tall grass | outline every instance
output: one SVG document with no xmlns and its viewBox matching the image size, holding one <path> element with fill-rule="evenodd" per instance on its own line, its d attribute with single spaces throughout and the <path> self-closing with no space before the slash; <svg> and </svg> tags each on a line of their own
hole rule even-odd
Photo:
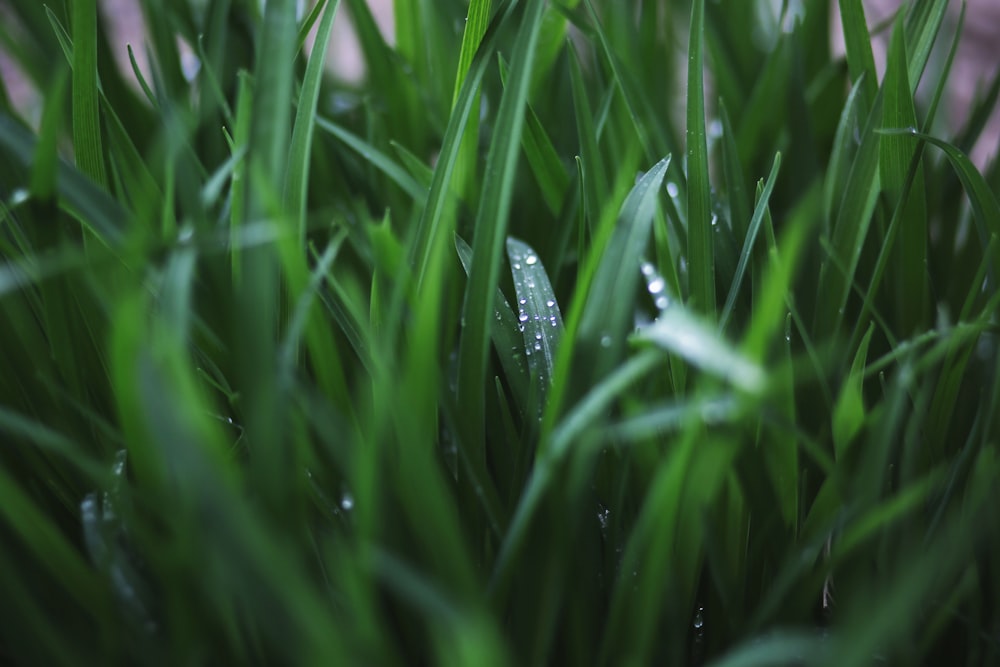
<svg viewBox="0 0 1000 667">
<path fill-rule="evenodd" d="M 786 13 L 765 22 L 771 2 L 396 0 L 397 43 L 387 44 L 363 0 L 326 0 L 300 18 L 293 0 L 142 2 L 153 72 L 119 72 L 94 0 L 52 4 L 10 0 L 0 37 L 44 99 L 34 123 L 0 91 L 0 660 L 23 664 L 369 664 L 984 665 L 1000 663 L 1000 456 L 1000 358 L 997 345 L 1000 169 L 977 170 L 966 156 L 997 96 L 985 96 L 967 128 L 947 131 L 937 115 L 957 42 L 943 0 L 908 1 L 895 18 L 885 74 L 876 73 L 861 0 L 840 0 L 847 58 L 832 58 L 825 3 L 784 3 Z M 351 12 L 368 69 L 364 83 L 354 88 L 326 77 L 322 63 L 337 12 Z M 201 58 L 195 76 L 183 75 L 178 39 Z"/>
</svg>

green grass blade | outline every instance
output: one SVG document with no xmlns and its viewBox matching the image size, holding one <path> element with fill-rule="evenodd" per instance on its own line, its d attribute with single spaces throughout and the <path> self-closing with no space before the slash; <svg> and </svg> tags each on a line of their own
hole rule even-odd
<svg viewBox="0 0 1000 667">
<path fill-rule="evenodd" d="M 878 86 L 873 53 L 862 0 L 839 0 L 842 24 L 849 69 L 852 82 L 861 86 L 861 108 L 865 114 L 873 105 Z"/>
<path fill-rule="evenodd" d="M 74 40 L 73 53 L 73 72 L 72 91 L 74 151 L 77 165 L 83 173 L 101 187 L 105 187 L 107 181 L 102 144 L 102 134 L 99 116 L 98 78 L 97 69 L 97 0 L 82 0 L 72 4 L 72 27 Z"/>
<path fill-rule="evenodd" d="M 764 219 L 770 197 L 774 188 L 781 162 L 781 154 L 777 153 L 772 168 L 753 213 L 745 239 L 731 287 L 720 318 L 719 330 L 724 330 L 736 304 L 742 282 L 747 270 L 759 230 Z"/>
<path fill-rule="evenodd" d="M 462 309 L 465 327 L 460 340 L 458 391 L 467 399 L 467 423 L 472 435 L 483 431 L 483 409 L 490 322 L 494 317 L 492 302 L 508 223 L 531 72 L 545 3 L 538 0 L 530 0 L 514 48 L 509 82 L 500 104 L 493 141 L 487 158 L 486 173 L 495 175 L 485 185 L 477 214 L 473 244 L 473 260 Z"/>
<path fill-rule="evenodd" d="M 525 353 L 527 357 L 531 383 L 538 391 L 537 410 L 538 418 L 542 417 L 547 393 L 551 384 L 555 359 L 563 329 L 562 316 L 548 276 L 536 252 L 522 241 L 509 237 L 506 246 L 518 302 L 518 320 L 522 329 Z"/>
<path fill-rule="evenodd" d="M 296 221 L 300 241 L 305 238 L 306 224 L 306 199 L 309 180 L 310 161 L 316 112 L 327 51 L 337 10 L 339 6 L 339 0 L 326 0 L 326 5 L 316 34 L 316 38 L 307 66 L 299 97 L 288 156 L 288 164 L 285 183 L 285 194 L 289 211 Z"/>
<path fill-rule="evenodd" d="M 714 319 L 716 312 L 715 277 L 715 263 L 712 234 L 714 216 L 711 206 L 703 74 L 703 42 L 705 30 L 704 0 L 693 0 L 689 41 L 687 119 L 687 153 L 688 195 L 687 205 L 688 243 L 687 251 L 690 270 L 689 299 L 694 308 Z"/>
</svg>

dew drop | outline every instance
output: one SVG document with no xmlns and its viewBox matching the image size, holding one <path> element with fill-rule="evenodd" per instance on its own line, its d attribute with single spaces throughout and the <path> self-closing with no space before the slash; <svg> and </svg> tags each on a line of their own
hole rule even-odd
<svg viewBox="0 0 1000 667">
<path fill-rule="evenodd" d="M 515 263 L 512 267 L 516 270 L 520 270 L 522 268 L 520 263 Z"/>
<path fill-rule="evenodd" d="M 609 335 L 603 335 L 600 341 L 601 346 L 607 348 L 611 346 L 612 340 Z"/>
<path fill-rule="evenodd" d="M 540 340 L 542 339 L 542 335 L 540 332 L 535 334 L 535 338 L 536 340 Z"/>
<path fill-rule="evenodd" d="M 668 194 L 671 198 L 676 198 L 679 194 L 679 189 L 677 184 L 673 182 L 668 182 L 666 187 Z"/>
<path fill-rule="evenodd" d="M 660 277 L 656 277 L 648 283 L 648 290 L 651 294 L 655 295 L 661 293 L 665 287 L 665 283 L 664 279 Z"/>
<path fill-rule="evenodd" d="M 644 262 L 641 266 L 641 271 L 644 276 L 648 278 L 652 277 L 655 273 L 655 268 L 652 264 L 648 262 Z"/>
<path fill-rule="evenodd" d="M 661 295 L 656 298 L 655 303 L 656 307 L 661 310 L 665 310 L 669 305 L 669 301 L 667 297 Z"/>
<path fill-rule="evenodd" d="M 525 312 L 521 312 L 518 319 L 521 323 L 525 322 L 528 320 L 528 316 Z"/>
<path fill-rule="evenodd" d="M 537 256 L 533 255 L 528 255 L 526 259 L 525 258 L 525 263 L 528 265 L 534 265 L 536 264 L 538 260 Z"/>
<path fill-rule="evenodd" d="M 540 342 L 536 342 L 534 345 L 534 349 L 537 351 L 541 351 L 542 347 Z"/>
<path fill-rule="evenodd" d="M 546 301 L 546 306 L 550 308 L 551 308 L 555 305 L 555 301 L 550 299 Z"/>
<path fill-rule="evenodd" d="M 694 628 L 699 630 L 704 627 L 704 619 L 703 615 L 704 609 L 703 607 L 699 607 L 694 618 L 693 623 Z"/>
<path fill-rule="evenodd" d="M 341 508 L 345 511 L 349 511 L 353 509 L 354 505 L 354 500 L 350 493 L 344 493 L 340 502 Z"/>
<path fill-rule="evenodd" d="M 526 305 L 526 299 L 523 298 L 519 300 L 519 304 L 522 305 Z"/>
</svg>

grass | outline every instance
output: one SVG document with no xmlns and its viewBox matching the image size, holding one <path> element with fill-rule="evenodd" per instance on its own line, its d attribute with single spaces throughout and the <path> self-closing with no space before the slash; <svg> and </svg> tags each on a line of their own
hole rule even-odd
<svg viewBox="0 0 1000 667">
<path fill-rule="evenodd" d="M 1000 357 L 997 350 L 1000 168 L 967 159 L 998 96 L 984 94 L 965 128 L 949 129 L 937 115 L 956 45 L 942 0 L 908 1 L 893 22 L 885 74 L 876 73 L 861 0 L 841 0 L 847 57 L 831 57 L 826 6 L 768 19 L 771 2 L 397 1 L 397 46 L 386 43 L 361 0 L 326 0 L 302 17 L 293 2 L 143 2 L 153 71 L 120 73 L 94 1 L 51 4 L 12 0 L 1 42 L 41 93 L 43 109 L 29 114 L 0 90 L 0 483 L 0 661 L 18 664 L 355 664 L 988 665 L 1000 663 L 1000 456 Z M 336 12 L 354 15 L 368 76 L 354 88 L 329 78 L 321 64 Z M 188 79 L 181 68 L 178 39 L 200 56 L 200 69 Z M 300 48 L 310 29 L 320 49 Z"/>
</svg>

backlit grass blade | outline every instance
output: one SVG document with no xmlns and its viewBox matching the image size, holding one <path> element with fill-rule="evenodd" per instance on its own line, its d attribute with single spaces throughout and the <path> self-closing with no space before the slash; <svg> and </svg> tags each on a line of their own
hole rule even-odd
<svg viewBox="0 0 1000 667">
<path fill-rule="evenodd" d="M 688 232 L 687 260 L 690 268 L 689 299 L 694 308 L 714 319 L 716 312 L 715 277 L 715 262 L 712 235 L 713 214 L 711 207 L 711 187 L 709 181 L 708 153 L 704 97 L 703 46 L 705 27 L 704 0 L 693 0 L 689 41 L 687 107 L 687 163 L 688 185 L 687 214 Z"/>
</svg>

